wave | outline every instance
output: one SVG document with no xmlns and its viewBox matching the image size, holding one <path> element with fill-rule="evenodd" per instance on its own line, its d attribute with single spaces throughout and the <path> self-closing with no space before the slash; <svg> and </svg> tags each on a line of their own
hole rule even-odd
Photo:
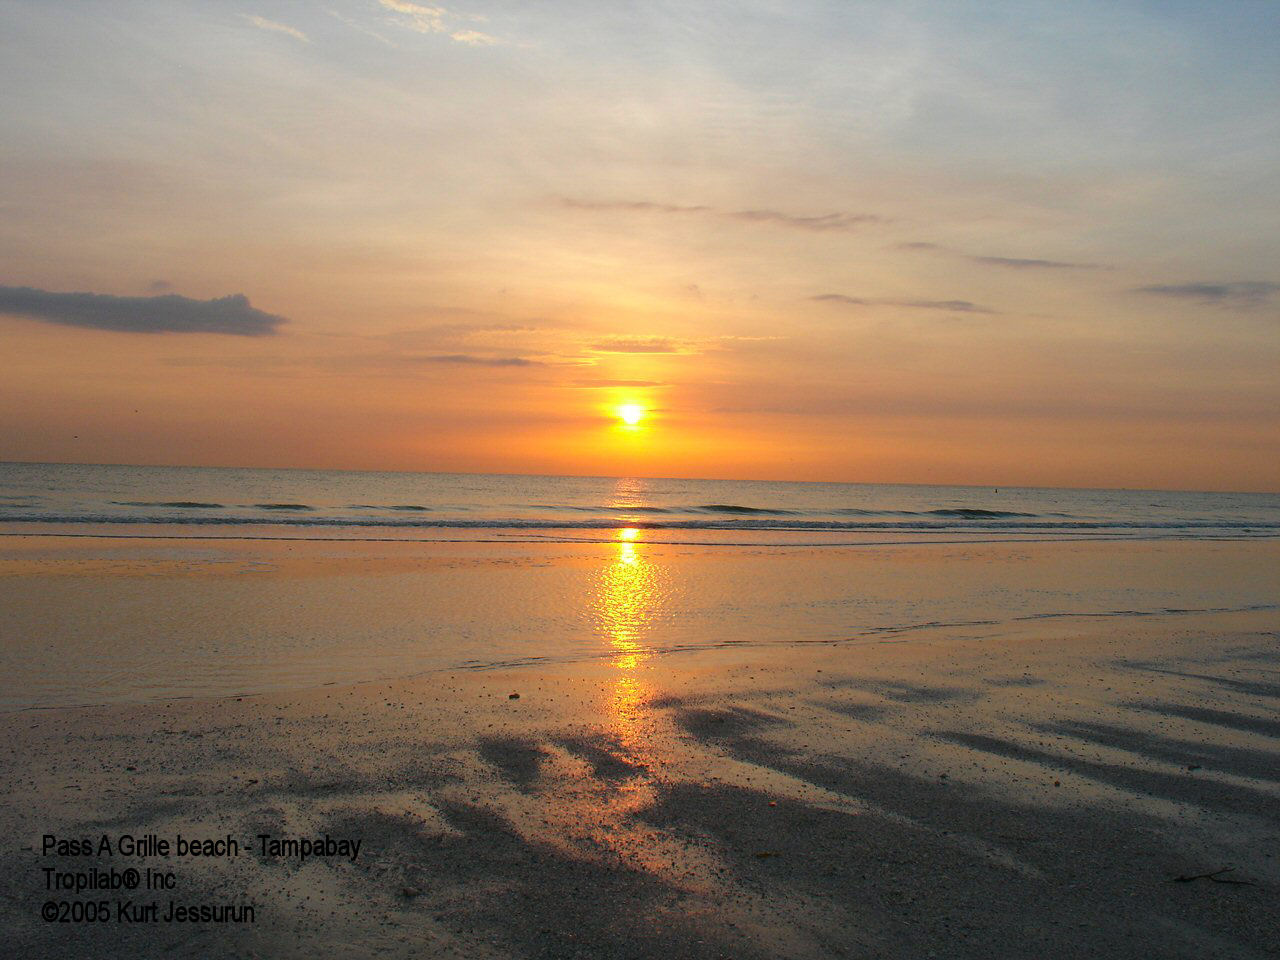
<svg viewBox="0 0 1280 960">
<path fill-rule="evenodd" d="M 1055 513 L 1040 515 L 1032 513 L 960 507 L 919 511 L 842 508 L 830 510 L 805 510 L 761 507 L 723 503 L 714 503 L 680 508 L 639 505 L 574 505 L 532 504 L 515 509 L 530 509 L 557 514 L 589 514 L 606 519 L 605 526 L 612 526 L 632 515 L 668 516 L 672 515 L 709 514 L 739 516 L 813 517 L 819 524 L 840 526 L 840 522 L 823 519 L 833 517 L 934 517 L 977 520 L 1049 517 L 1065 519 L 1081 519 L 1068 514 Z M 229 508 L 223 503 L 185 500 L 159 501 L 113 501 L 111 505 L 144 509 L 220 510 Z M 411 513 L 435 512 L 438 508 L 417 504 L 373 504 L 361 503 L 348 505 L 347 510 Z M 305 503 L 282 502 L 252 504 L 255 509 L 276 512 L 315 512 L 322 509 Z M 35 502 L 14 502 L 9 505 L 16 510 L 34 508 Z M 494 524 L 500 526 L 520 525 L 521 521 L 502 521 Z M 67 523 L 82 517 L 68 514 Z M 252 517 L 228 522 L 253 522 Z M 452 512 L 469 508 L 451 507 Z M 142 519 L 137 522 L 165 522 Z M 352 517 L 351 523 L 363 522 Z M 117 522 L 131 522 L 127 517 Z"/>
<path fill-rule="evenodd" d="M 926 511 L 928 515 L 971 518 L 1034 517 L 1038 514 L 1020 512 L 991 510 L 975 508 L 945 508 Z"/>
<path fill-rule="evenodd" d="M 133 501 L 111 501 L 115 505 L 145 508 L 170 508 L 193 509 L 224 509 L 224 504 L 217 503 L 194 501 L 171 501 L 155 502 Z"/>
<path fill-rule="evenodd" d="M 750 515 L 756 514 L 773 515 L 794 515 L 798 511 L 790 510 L 762 508 L 729 504 L 709 504 L 694 508 L 699 511 L 718 513 Z"/>
<path fill-rule="evenodd" d="M 361 504 L 350 505 L 349 509 L 364 510 L 386 510 L 402 512 L 429 512 L 433 509 L 424 505 L 407 504 L 387 505 Z"/>
<path fill-rule="evenodd" d="M 977 508 L 942 508 L 924 511 L 890 510 L 874 510 L 859 508 L 846 508 L 802 510 L 751 506 L 727 503 L 713 503 L 686 507 L 663 507 L 644 505 L 584 505 L 532 504 L 529 508 L 544 511 L 574 513 L 676 514 L 683 513 L 707 513 L 741 515 L 796 516 L 934 516 L 980 518 L 1021 517 L 1036 517 L 1034 513 L 992 510 Z M 1050 516 L 1070 517 L 1066 514 L 1050 514 Z M 392 507 L 385 509 L 401 509 Z"/>
<path fill-rule="evenodd" d="M 644 505 L 570 505 L 544 504 L 531 504 L 528 508 L 542 511 L 580 513 L 593 513 L 597 514 L 622 512 L 629 513 L 664 514 L 680 512 L 669 508 Z"/>
<path fill-rule="evenodd" d="M 959 508 L 943 508 L 921 511 L 897 510 L 873 510 L 858 508 L 842 508 L 831 511 L 833 515 L 848 516 L 934 516 L 968 518 L 1009 518 L 1042 516 L 1033 513 L 958 507 Z M 1069 514 L 1054 513 L 1044 515 L 1065 518 L 1071 518 Z"/>
<path fill-rule="evenodd" d="M 305 505 L 260 505 L 260 509 L 279 511 L 277 516 L 238 514 L 101 514 L 67 513 L 9 514 L 0 508 L 0 523 L 18 523 L 211 526 L 373 527 L 434 529 L 613 530 L 624 527 L 658 530 L 732 530 L 844 532 L 905 531 L 1081 532 L 1188 531 L 1207 532 L 1225 531 L 1265 536 L 1280 536 L 1280 522 L 1213 520 L 1028 520 L 1020 517 L 949 515 L 934 519 L 868 520 L 801 519 L 778 516 L 726 515 L 700 518 L 638 519 L 626 516 L 540 519 L 494 517 L 473 519 L 452 517 L 326 516 Z"/>
</svg>

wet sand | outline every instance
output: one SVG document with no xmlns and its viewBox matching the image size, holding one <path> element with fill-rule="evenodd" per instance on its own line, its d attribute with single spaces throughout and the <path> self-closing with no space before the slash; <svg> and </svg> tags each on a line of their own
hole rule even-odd
<svg viewBox="0 0 1280 960">
<path fill-rule="evenodd" d="M 266 696 L 13 712 L 2 715 L 3 921 L 13 956 L 868 957 L 1266 957 L 1280 940 L 1280 719 L 1280 614 L 1264 611 L 1143 617 L 1097 617 L 887 634 L 875 641 L 730 649 L 503 670 L 467 671 Z M 44 924 L 41 836 L 153 835 L 343 837 L 363 842 L 358 858 L 292 860 L 260 855 L 171 862 L 183 901 L 255 905 L 254 924 Z M 79 865 L 140 866 L 121 856 Z"/>
</svg>

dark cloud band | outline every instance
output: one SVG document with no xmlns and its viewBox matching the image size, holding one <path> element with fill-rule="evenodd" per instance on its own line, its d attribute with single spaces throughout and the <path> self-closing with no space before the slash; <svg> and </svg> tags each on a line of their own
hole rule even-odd
<svg viewBox="0 0 1280 960">
<path fill-rule="evenodd" d="M 891 306 L 920 309 L 968 313 L 995 314 L 997 310 L 964 300 L 871 300 L 835 293 L 826 293 L 809 297 L 813 301 L 838 303 L 850 306 Z"/>
<path fill-rule="evenodd" d="M 148 297 L 125 297 L 88 293 L 58 293 L 33 288 L 0 286 L 0 314 L 16 315 L 49 323 L 128 333 L 207 333 L 244 336 L 263 336 L 273 334 L 287 319 L 253 308 L 243 293 L 209 300 L 197 300 L 173 294 Z"/>
<path fill-rule="evenodd" d="M 917 241 L 898 244 L 898 248 L 904 250 L 947 253 L 980 264 L 1015 269 L 1086 270 L 1102 269 L 1100 264 L 1071 262 L 1037 258 L 979 255 L 952 249 L 935 243 Z"/>
<path fill-rule="evenodd" d="M 1245 281 L 1221 283 L 1193 283 L 1174 285 L 1155 285 L 1138 288 L 1137 292 L 1205 303 L 1242 307 L 1255 307 L 1265 305 L 1280 291 L 1280 283 L 1261 281 Z"/>
</svg>

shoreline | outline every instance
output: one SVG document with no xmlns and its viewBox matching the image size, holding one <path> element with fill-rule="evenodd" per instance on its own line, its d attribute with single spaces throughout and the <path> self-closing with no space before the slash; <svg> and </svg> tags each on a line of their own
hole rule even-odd
<svg viewBox="0 0 1280 960">
<path fill-rule="evenodd" d="M 750 547 L 695 547 L 624 540 L 593 544 L 132 541 L 28 538 L 0 541 L 0 625 L 6 636 L 9 669 L 0 681 L 0 701 L 6 709 L 286 691 L 357 680 L 372 682 L 460 670 L 600 661 L 624 655 L 684 656 L 702 649 L 797 648 L 810 644 L 855 647 L 881 638 L 974 627 L 1016 632 L 1024 622 L 1059 622 L 1106 616 L 1162 615 L 1173 610 L 1227 611 L 1273 605 L 1280 589 L 1280 541 L 945 544 L 779 550 Z"/>
<path fill-rule="evenodd" d="M 1027 615 L 1004 621 L 979 621 L 911 624 L 898 627 L 873 629 L 862 635 L 832 639 L 755 641 L 748 646 L 732 640 L 678 648 L 644 648 L 645 659 L 713 656 L 726 650 L 758 652 L 766 656 L 779 650 L 821 647 L 830 650 L 845 650 L 880 644 L 907 644 L 924 642 L 947 630 L 953 639 L 975 629 L 985 634 L 998 627 L 1007 641 L 1034 630 L 1036 624 L 1058 621 L 1092 622 L 1101 623 L 1114 618 L 1143 622 L 1149 618 L 1175 620 L 1198 617 L 1279 612 L 1280 604 L 1259 604 L 1240 607 Z M 156 707 L 181 703 L 210 704 L 218 702 L 299 696 L 320 690 L 327 691 L 381 685 L 394 686 L 429 682 L 434 678 L 456 678 L 508 672 L 515 678 L 525 671 L 607 667 L 618 659 L 617 650 L 561 659 L 534 657 L 525 662 L 506 661 L 483 664 L 441 666 L 403 675 L 328 682 L 318 687 L 310 686 L 248 690 L 218 694 L 157 695 L 146 699 L 0 707 L 0 715 L 138 707 Z"/>
</svg>

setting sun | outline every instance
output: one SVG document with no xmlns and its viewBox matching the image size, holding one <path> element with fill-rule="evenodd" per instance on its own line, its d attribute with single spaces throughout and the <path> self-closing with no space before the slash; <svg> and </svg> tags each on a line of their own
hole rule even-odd
<svg viewBox="0 0 1280 960">
<path fill-rule="evenodd" d="M 646 413 L 645 408 L 637 404 L 625 404 L 616 408 L 616 415 L 623 423 L 629 426 L 636 426 L 644 417 Z"/>
</svg>

